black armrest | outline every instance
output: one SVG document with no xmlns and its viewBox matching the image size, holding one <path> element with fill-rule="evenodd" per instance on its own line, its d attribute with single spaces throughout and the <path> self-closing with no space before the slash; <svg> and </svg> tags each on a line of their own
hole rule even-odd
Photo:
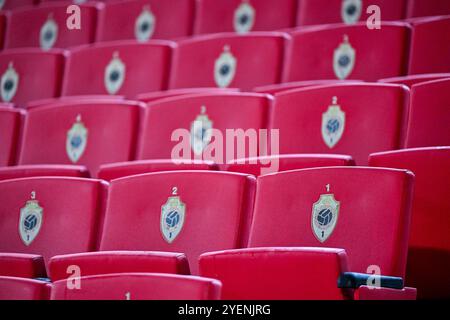
<svg viewBox="0 0 450 320">
<path fill-rule="evenodd" d="M 380 286 L 384 288 L 400 289 L 404 289 L 403 279 L 399 277 L 392 277 L 377 275 L 365 274 L 361 273 L 345 272 L 340 275 L 338 279 L 338 287 L 343 288 L 356 289 L 360 287 L 360 286 L 371 285 L 371 283 L 368 283 L 369 278 L 379 277 L 380 281 Z"/>
<path fill-rule="evenodd" d="M 34 280 L 43 281 L 43 282 L 52 283 L 52 281 L 48 278 L 34 278 Z"/>
</svg>

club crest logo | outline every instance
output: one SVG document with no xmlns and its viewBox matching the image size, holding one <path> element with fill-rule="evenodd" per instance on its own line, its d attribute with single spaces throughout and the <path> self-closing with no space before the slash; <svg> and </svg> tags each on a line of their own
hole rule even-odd
<svg viewBox="0 0 450 320">
<path fill-rule="evenodd" d="M 349 24 L 353 24 L 358 22 L 361 16 L 362 10 L 362 0 L 343 0 L 342 3 L 341 12 L 341 16 L 344 23 Z"/>
<path fill-rule="evenodd" d="M 81 115 L 78 115 L 75 122 L 71 128 L 67 133 L 66 146 L 66 151 L 69 158 L 73 163 L 77 163 L 83 154 L 85 150 L 87 145 L 88 129 L 84 125 L 81 118 Z"/>
<path fill-rule="evenodd" d="M 113 95 L 117 93 L 123 85 L 125 78 L 126 66 L 120 58 L 118 52 L 114 52 L 112 59 L 105 69 L 104 82 L 106 90 L 109 94 Z"/>
<path fill-rule="evenodd" d="M 322 114 L 322 128 L 321 126 L 322 137 L 325 143 L 329 148 L 333 148 L 340 140 L 344 132 L 345 126 L 345 118 L 346 120 L 345 112 L 342 111 L 340 106 L 337 103 L 337 97 L 333 97 L 332 103 L 326 112 Z"/>
<path fill-rule="evenodd" d="M 347 78 L 352 72 L 355 66 L 356 52 L 349 42 L 349 39 L 347 35 L 345 35 L 344 40 L 334 52 L 334 56 L 333 65 L 335 75 L 338 79 L 343 80 Z"/>
<path fill-rule="evenodd" d="M 153 36 L 155 29 L 156 23 L 156 19 L 149 6 L 145 6 L 140 14 L 136 20 L 135 25 L 135 36 L 138 42 L 145 42 L 149 40 Z"/>
<path fill-rule="evenodd" d="M 237 60 L 230 51 L 230 46 L 225 46 L 223 51 L 219 58 L 215 61 L 214 76 L 215 81 L 217 86 L 221 88 L 224 88 L 229 86 L 234 78 L 237 64 Z"/>
<path fill-rule="evenodd" d="M 43 209 L 35 198 L 35 192 L 32 192 L 31 200 L 27 201 L 25 206 L 20 209 L 19 230 L 19 234 L 23 242 L 28 247 L 38 235 L 42 225 L 43 219 Z"/>
<path fill-rule="evenodd" d="M 40 45 L 43 50 L 47 50 L 51 49 L 54 45 L 57 39 L 58 35 L 58 26 L 54 19 L 53 18 L 51 14 L 41 28 L 40 33 Z"/>
<path fill-rule="evenodd" d="M 191 128 L 190 132 L 191 136 L 191 146 L 193 151 L 195 155 L 201 155 L 206 147 L 211 141 L 212 136 L 213 122 L 211 121 L 206 113 L 206 107 L 202 105 L 201 112 L 191 124 Z"/>
<path fill-rule="evenodd" d="M 312 213 L 312 230 L 316 238 L 322 243 L 326 241 L 330 237 L 334 230 L 336 226 L 339 214 L 340 201 L 336 201 L 333 194 L 323 194 L 318 201 L 313 204 Z"/>
<path fill-rule="evenodd" d="M 164 240 L 170 244 L 174 241 L 181 231 L 184 225 L 185 218 L 186 208 L 185 204 L 181 201 L 180 197 L 176 195 L 176 188 L 174 188 L 173 196 L 169 197 L 167 201 L 161 208 L 161 214 L 160 227 L 162 235 Z"/>
<path fill-rule="evenodd" d="M 8 102 L 12 101 L 16 94 L 18 89 L 19 81 L 19 75 L 14 68 L 13 64 L 14 63 L 10 62 L 8 68 L 3 74 L 1 78 L 1 87 L 0 91 L 2 99 L 4 102 Z"/>
<path fill-rule="evenodd" d="M 252 30 L 255 20 L 255 9 L 251 5 L 248 0 L 244 0 L 235 11 L 234 16 L 234 30 L 238 33 L 246 33 Z"/>
</svg>

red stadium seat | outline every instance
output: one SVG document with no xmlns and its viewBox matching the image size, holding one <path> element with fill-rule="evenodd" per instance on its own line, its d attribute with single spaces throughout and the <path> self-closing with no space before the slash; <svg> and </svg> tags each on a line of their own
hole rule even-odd
<svg viewBox="0 0 450 320">
<path fill-rule="evenodd" d="M 42 256 L 38 255 L 31 254 L 9 253 L 0 253 L 0 276 L 20 277 L 25 278 L 42 278 L 46 277 L 46 270 L 44 261 Z"/>
<path fill-rule="evenodd" d="M 384 83 L 399 84 L 403 84 L 409 87 L 410 89 L 413 85 L 417 84 L 430 81 L 443 79 L 450 78 L 450 73 L 440 73 L 436 74 L 423 74 L 413 75 L 401 77 L 397 77 L 381 79 L 378 81 Z"/>
<path fill-rule="evenodd" d="M 407 283 L 418 288 L 418 297 L 426 299 L 450 299 L 450 291 L 450 237 L 448 231 L 450 227 L 449 204 L 446 200 L 450 189 L 450 147 L 438 147 L 436 148 L 429 148 L 413 149 L 374 154 L 370 156 L 370 165 L 380 167 L 388 167 L 406 169 L 413 171 L 416 177 L 415 186 L 410 240 L 406 279 Z"/>
<path fill-rule="evenodd" d="M 19 163 L 23 165 L 28 164 L 70 164 L 85 165 L 94 177 L 97 173 L 100 164 L 132 160 L 134 156 L 140 114 L 142 110 L 138 102 L 110 100 L 84 100 L 86 101 L 61 103 L 32 109 L 29 112 L 25 123 L 24 136 Z"/>
<path fill-rule="evenodd" d="M 410 28 L 406 23 L 394 22 L 383 22 L 381 30 L 369 30 L 364 22 L 349 26 L 341 24 L 335 25 L 310 27 L 291 32 L 292 38 L 289 48 L 283 77 L 285 82 L 326 79 L 356 79 L 370 81 L 374 81 L 382 78 L 407 75 L 407 64 Z"/>
<path fill-rule="evenodd" d="M 226 167 L 226 170 L 230 172 L 237 172 L 251 174 L 255 176 L 272 173 L 286 171 L 317 167 L 340 166 L 350 166 L 354 165 L 354 161 L 350 156 L 338 155 L 306 154 L 293 154 L 289 155 L 277 155 L 261 157 L 232 160 Z"/>
<path fill-rule="evenodd" d="M 101 251 L 122 250 L 149 250 L 185 253 L 190 263 L 190 269 L 193 274 L 197 273 L 197 258 L 202 253 L 213 250 L 240 248 L 245 244 L 251 217 L 253 196 L 255 184 L 254 177 L 240 174 L 205 171 L 179 171 L 171 172 L 144 174 L 111 181 L 106 217 L 100 247 Z M 207 192 L 214 189 L 216 192 Z"/>
<path fill-rule="evenodd" d="M 408 0 L 372 0 L 368 2 L 360 0 L 300 0 L 298 8 L 297 25 L 301 26 L 306 25 L 314 25 L 336 23 L 340 23 L 353 24 L 359 22 L 365 22 L 373 13 L 373 11 L 368 12 L 369 6 L 375 5 L 380 8 L 382 21 L 397 20 L 402 20 L 405 16 L 406 8 Z"/>
<path fill-rule="evenodd" d="M 177 97 L 154 102 L 146 108 L 137 156 L 138 159 L 168 159 L 177 160 L 182 159 L 188 162 L 194 159 L 212 161 L 218 164 L 223 164 L 230 160 L 247 156 L 250 152 L 249 143 L 245 147 L 246 154 L 240 155 L 236 151 L 239 142 L 234 145 L 226 143 L 226 130 L 239 129 L 246 131 L 250 129 L 258 130 L 266 127 L 271 100 L 267 95 L 248 93 L 236 93 L 229 92 L 220 94 L 208 93 Z M 208 129 L 218 129 L 223 136 L 223 149 L 218 139 L 214 140 L 213 131 Z M 186 142 L 187 137 L 179 137 L 175 135 L 177 129 L 184 129 L 190 140 Z M 178 147 L 182 143 L 190 148 L 186 151 L 177 153 Z M 235 152 L 231 154 L 225 150 L 225 145 Z M 209 156 L 215 146 L 218 152 Z"/>
<path fill-rule="evenodd" d="M 450 145 L 450 115 L 449 111 L 450 105 L 450 79 L 446 79 L 422 83 L 414 86 L 411 91 L 411 99 L 409 119 L 405 147 L 409 148 L 433 146 L 441 146 Z"/>
<path fill-rule="evenodd" d="M 101 166 L 98 175 L 99 179 L 110 181 L 119 178 L 133 175 L 156 172 L 167 171 L 196 170 L 217 170 L 217 167 L 212 162 L 202 161 L 173 161 L 169 159 L 164 159 L 162 160 L 145 160 L 137 161 L 106 164 Z"/>
<path fill-rule="evenodd" d="M 16 160 L 16 156 L 19 150 L 18 144 L 20 139 L 20 133 L 23 119 L 25 115 L 23 111 L 11 108 L 2 107 L 0 110 L 0 138 L 1 136 L 0 145 L 0 166 L 6 166 L 15 164 Z"/>
<path fill-rule="evenodd" d="M 146 93 L 140 94 L 136 96 L 136 100 L 138 100 L 146 103 L 150 103 L 159 100 L 175 97 L 193 94 L 212 93 L 218 93 L 218 94 L 230 92 L 239 92 L 239 89 L 225 88 L 185 88 L 183 89 L 177 89 L 160 91 L 156 92 Z"/>
<path fill-rule="evenodd" d="M 309 80 L 311 81 L 306 81 L 290 82 L 264 86 L 257 87 L 253 89 L 253 92 L 261 93 L 265 93 L 273 95 L 277 94 L 284 91 L 309 87 L 318 86 L 335 84 L 358 83 L 364 81 L 352 80 Z"/>
<path fill-rule="evenodd" d="M 109 252 L 94 252 L 56 256 L 52 257 L 49 263 L 49 269 L 50 277 L 53 282 L 76 275 L 70 266 L 78 266 L 80 273 L 78 276 L 87 276 L 104 274 L 137 272 L 150 273 L 155 273 L 190 274 L 188 262 L 184 254 L 159 252 L 151 252 L 115 251 Z"/>
<path fill-rule="evenodd" d="M 450 59 L 447 58 L 450 56 L 450 16 L 445 16 L 443 17 L 435 17 L 424 19 L 420 19 L 413 21 L 413 28 L 410 53 L 409 74 L 437 73 L 446 72 L 450 72 Z"/>
<path fill-rule="evenodd" d="M 123 273 L 121 274 L 115 274 L 83 277 L 79 278 L 82 284 L 80 289 L 69 289 L 67 286 L 67 281 L 63 280 L 53 283 L 51 294 L 51 300 L 216 300 L 220 299 L 221 293 L 221 283 L 216 280 L 198 277 L 163 274 L 139 273 Z"/>
<path fill-rule="evenodd" d="M 385 288 L 379 288 L 375 290 L 367 290 L 367 286 L 362 286 L 355 290 L 347 288 L 338 288 L 338 280 L 343 273 L 348 271 L 347 256 L 344 249 L 316 248 L 259 248 L 251 249 L 233 250 L 203 254 L 200 258 L 200 271 L 202 275 L 218 279 L 223 283 L 222 298 L 226 300 L 328 300 L 361 299 L 365 300 L 374 299 L 415 299 L 416 290 L 412 288 L 404 288 L 400 290 Z"/>
<path fill-rule="evenodd" d="M 403 170 L 357 167 L 330 167 L 292 171 L 259 177 L 256 196 L 253 222 L 248 247 L 289 246 L 328 247 L 345 249 L 348 255 L 349 270 L 368 274 L 370 266 L 376 266 L 382 275 L 400 277 L 404 278 L 406 265 L 413 185 L 413 173 Z"/>
<path fill-rule="evenodd" d="M 89 173 L 86 167 L 82 166 L 66 165 L 24 165 L 22 166 L 0 167 L 0 180 L 5 180 L 21 178 L 43 176 L 63 176 L 70 177 L 89 178 Z"/>
<path fill-rule="evenodd" d="M 279 83 L 281 79 L 282 63 L 284 55 L 284 47 L 287 36 L 282 33 L 259 32 L 245 35 L 229 34 L 207 35 L 183 41 L 180 41 L 174 55 L 173 65 L 170 88 L 215 87 L 226 87 L 248 89 L 258 86 Z M 254 56 L 257 51 L 258 55 Z"/>
<path fill-rule="evenodd" d="M 59 50 L 52 50 L 48 52 L 43 52 L 39 49 L 19 49 L 17 50 L 8 50 L 0 52 L 0 74 L 1 80 L 0 97 L 2 102 L 12 102 L 21 106 L 32 100 L 53 98 L 60 96 L 60 89 L 63 75 L 64 59 L 63 51 Z"/>
<path fill-rule="evenodd" d="M 119 1 L 107 3 L 103 10 L 100 11 L 97 32 L 97 41 L 105 41 L 133 39 L 143 42 L 153 39 L 172 39 L 190 36 L 193 30 L 193 25 L 195 6 L 195 0 L 133 0 L 131 1 Z"/>
<path fill-rule="evenodd" d="M 155 41 L 145 44 L 141 44 L 129 42 L 97 44 L 93 46 L 86 46 L 73 50 L 68 58 L 62 94 L 66 96 L 73 95 L 107 94 L 114 95 L 123 95 L 133 97 L 137 94 L 147 92 L 167 89 L 172 46 L 172 42 Z"/>
<path fill-rule="evenodd" d="M 372 152 L 399 149 L 403 132 L 402 128 L 405 121 L 408 96 L 407 88 L 399 85 L 379 84 L 349 84 L 345 85 L 334 85 L 294 90 L 278 94 L 275 99 L 272 123 L 272 129 L 279 129 L 280 141 L 279 154 L 300 153 L 323 153 L 346 154 L 351 155 L 359 166 L 367 163 L 368 155 Z"/>
<path fill-rule="evenodd" d="M 80 29 L 69 29 L 67 25 L 67 20 L 69 16 L 67 13 L 67 3 L 55 4 L 49 4 L 36 7 L 29 7 L 19 10 L 12 11 L 8 19 L 5 48 L 36 47 L 46 50 L 53 48 L 65 48 L 94 42 L 95 38 L 95 31 L 97 15 L 97 9 L 95 4 L 92 5 L 88 4 L 80 5 L 81 10 Z"/>
<path fill-rule="evenodd" d="M 0 1 L 0 10 L 10 10 L 19 8 L 33 5 L 34 4 L 38 1 L 34 0 L 2 0 L 4 1 Z"/>
<path fill-rule="evenodd" d="M 407 15 L 409 17 L 415 17 L 434 16 L 445 15 L 450 14 L 450 6 L 448 0 L 409 0 L 409 3 Z"/>
<path fill-rule="evenodd" d="M 48 300 L 50 295 L 50 291 L 51 287 L 49 283 L 43 281 L 37 280 L 14 277 L 10 277 L 0 276 L 0 300 Z"/>
<path fill-rule="evenodd" d="M 34 254 L 39 254 L 43 256 L 46 262 L 54 255 L 91 251 L 96 249 L 98 230 L 98 221 L 101 217 L 103 201 L 106 191 L 106 183 L 99 180 L 57 177 L 39 177 L 0 181 L 0 243 L 0 252 L 12 252 Z"/>
<path fill-rule="evenodd" d="M 244 33 L 252 31 L 271 31 L 279 29 L 289 28 L 295 26 L 296 10 L 297 5 L 296 0 L 229 0 L 225 1 L 209 0 L 198 0 L 196 20 L 195 33 L 199 34 L 225 32 L 231 32 Z"/>
</svg>

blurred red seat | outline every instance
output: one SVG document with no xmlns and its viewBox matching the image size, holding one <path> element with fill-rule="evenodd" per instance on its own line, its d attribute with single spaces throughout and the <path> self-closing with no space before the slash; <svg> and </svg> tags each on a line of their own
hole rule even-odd
<svg viewBox="0 0 450 320">
<path fill-rule="evenodd" d="M 0 276 L 0 300 L 48 300 L 50 295 L 51 285 L 44 281 L 23 278 L 15 277 Z"/>
<path fill-rule="evenodd" d="M 407 15 L 409 17 L 415 17 L 434 16 L 445 15 L 450 14 L 450 6 L 448 0 L 409 0 L 408 10 Z"/>
<path fill-rule="evenodd" d="M 25 278 L 42 278 L 46 277 L 46 269 L 43 257 L 40 255 L 31 254 L 11 253 L 0 253 L 0 276 L 20 277 Z"/>
<path fill-rule="evenodd" d="M 5 180 L 21 178 L 43 176 L 61 176 L 72 177 L 87 178 L 89 177 L 89 173 L 86 167 L 82 166 L 66 165 L 25 165 L 21 166 L 0 167 L 0 180 Z"/>
<path fill-rule="evenodd" d="M 0 107 L 0 137 L 3 137 L 0 141 L 0 166 L 7 166 L 15 164 L 19 149 L 20 135 L 23 119 L 26 113 L 20 110 L 7 107 Z"/>
</svg>

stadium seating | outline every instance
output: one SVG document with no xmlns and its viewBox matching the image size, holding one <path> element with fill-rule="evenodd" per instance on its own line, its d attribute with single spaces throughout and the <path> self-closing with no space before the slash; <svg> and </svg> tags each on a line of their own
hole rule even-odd
<svg viewBox="0 0 450 320">
<path fill-rule="evenodd" d="M 245 35 L 229 34 L 221 34 L 201 36 L 179 42 L 174 54 L 170 88 L 215 87 L 224 87 L 239 88 L 249 90 L 257 86 L 279 83 L 281 79 L 282 63 L 284 55 L 284 48 L 287 35 L 275 32 L 259 32 Z"/>
<path fill-rule="evenodd" d="M 226 300 L 331 300 L 354 299 L 368 300 L 393 299 L 415 299 L 416 290 L 412 288 L 395 289 L 385 288 L 379 288 L 375 290 L 364 285 L 355 289 L 338 287 L 338 280 L 343 273 L 348 271 L 347 256 L 345 250 L 341 249 L 320 248 L 258 248 L 252 249 L 233 250 L 203 254 L 200 258 L 200 273 L 204 276 L 214 277 L 223 283 L 222 298 Z"/>
<path fill-rule="evenodd" d="M 193 23 L 195 7 L 195 0 L 135 0 L 131 1 L 127 1 L 107 3 L 103 10 L 99 12 L 99 20 L 97 28 L 97 41 L 105 41 L 133 39 L 143 42 L 153 39 L 172 39 L 190 36 L 193 30 Z"/>
<path fill-rule="evenodd" d="M 291 32 L 292 40 L 289 47 L 284 71 L 283 82 L 310 80 L 337 79 L 356 79 L 370 81 L 375 81 L 382 78 L 406 75 L 407 71 L 408 52 L 410 28 L 406 23 L 394 22 L 383 22 L 381 30 L 369 30 L 364 22 L 349 26 L 344 24 L 301 28 L 295 31 Z"/>
<path fill-rule="evenodd" d="M 0 253 L 0 276 L 20 277 L 25 278 L 42 278 L 46 277 L 46 270 L 44 261 L 42 256 L 38 255 L 31 254 L 9 253 Z"/>
<path fill-rule="evenodd" d="M 301 26 L 308 25 L 314 25 L 336 23 L 340 23 L 353 24 L 359 22 L 365 22 L 374 12 L 367 12 L 369 6 L 375 5 L 380 8 L 381 17 L 383 21 L 396 20 L 402 20 L 405 16 L 406 8 L 408 0 L 372 0 L 368 2 L 359 0 L 299 0 L 297 19 L 297 25 Z"/>
<path fill-rule="evenodd" d="M 36 3 L 36 1 L 34 0 L 2 0 L 4 1 L 0 1 L 0 10 L 9 10 L 16 9 L 22 7 L 30 6 Z"/>
<path fill-rule="evenodd" d="M 377 266 L 384 276 L 404 277 L 405 274 L 414 176 L 411 172 L 403 170 L 357 167 L 330 167 L 290 171 L 259 177 L 255 202 L 254 214 L 248 247 L 297 246 L 343 248 L 348 254 L 349 270 L 368 274 L 371 266 Z"/>
<path fill-rule="evenodd" d="M 231 32 L 244 33 L 252 31 L 269 31 L 294 27 L 295 25 L 297 0 L 229 0 L 225 1 L 209 0 L 199 0 L 197 8 L 195 31 L 196 34 L 214 33 L 223 32 Z"/>
<path fill-rule="evenodd" d="M 39 254 L 43 256 L 46 262 L 54 255 L 90 251 L 95 250 L 98 231 L 98 220 L 101 216 L 103 199 L 106 193 L 106 183 L 98 180 L 58 177 L 41 177 L 0 181 L 0 252 L 11 252 L 18 253 Z"/>
<path fill-rule="evenodd" d="M 59 50 L 52 50 L 47 52 L 43 52 L 39 49 L 16 49 L 14 50 L 8 50 L 0 52 L 0 71 L 1 83 L 0 94 L 2 102 L 11 102 L 21 106 L 32 100 L 53 98 L 60 96 L 60 89 L 63 75 L 64 61 L 63 51 Z"/>
<path fill-rule="evenodd" d="M 3 49 L 4 39 L 6 27 L 6 18 L 5 14 L 4 14 L 0 12 L 0 49 Z"/>
<path fill-rule="evenodd" d="M 450 14 L 450 7 L 447 0 L 409 0 L 409 4 L 408 8 L 407 17 L 417 17 L 432 16 L 436 16 Z"/>
<path fill-rule="evenodd" d="M 188 95 L 193 94 L 212 93 L 216 93 L 239 92 L 239 89 L 225 88 L 187 88 L 183 89 L 177 89 L 154 92 L 140 94 L 136 96 L 136 100 L 138 100 L 146 103 L 150 103 L 159 100 L 180 96 Z"/>
<path fill-rule="evenodd" d="M 290 90 L 303 88 L 317 86 L 334 84 L 357 83 L 363 81 L 353 80 L 312 80 L 310 81 L 306 81 L 290 82 L 272 85 L 262 86 L 254 88 L 253 92 L 261 93 L 265 93 L 273 95 L 277 94 L 281 92 Z"/>
<path fill-rule="evenodd" d="M 221 283 L 217 280 L 198 277 L 162 274 L 136 273 L 125 273 L 120 274 L 115 274 L 83 277 L 79 278 L 82 284 L 80 289 L 71 290 L 67 288 L 67 280 L 58 281 L 53 284 L 51 295 L 51 300 L 216 300 L 220 299 L 221 291 Z"/>
<path fill-rule="evenodd" d="M 23 165 L 30 164 L 70 164 L 85 165 L 89 170 L 92 176 L 96 176 L 99 166 L 105 163 L 128 161 L 134 157 L 141 106 L 138 102 L 110 100 L 85 100 L 78 102 L 57 103 L 48 106 L 30 109 L 25 124 L 23 140 L 19 163 Z"/>
<path fill-rule="evenodd" d="M 43 281 L 23 278 L 13 277 L 0 276 L 0 300 L 45 300 L 49 299 L 50 293 L 51 288 L 49 283 Z"/>
<path fill-rule="evenodd" d="M 69 29 L 67 26 L 67 19 L 69 16 L 67 13 L 67 3 L 56 4 L 48 4 L 36 7 L 29 7 L 19 10 L 12 11 L 8 19 L 5 43 L 5 48 L 34 47 L 40 48 L 44 50 L 48 50 L 52 48 L 66 48 L 78 45 L 92 43 L 95 39 L 95 33 L 97 14 L 97 9 L 95 4 L 88 4 L 80 5 L 81 10 L 80 29 Z"/>
<path fill-rule="evenodd" d="M 226 143 L 226 130 L 241 129 L 245 131 L 249 129 L 259 130 L 266 127 L 271 100 L 268 96 L 260 94 L 227 92 L 222 94 L 208 93 L 178 97 L 162 100 L 148 105 L 145 112 L 137 155 L 137 159 L 146 159 L 199 160 L 213 161 L 218 164 L 222 164 L 232 159 L 248 156 L 253 149 L 249 148 L 249 142 L 245 147 L 246 153 L 242 155 L 237 149 L 238 143 L 235 142 L 235 146 Z M 213 138 L 214 132 L 209 129 L 218 129 L 223 137 L 223 150 L 217 137 Z M 179 136 L 174 132 L 178 129 L 183 129 L 189 137 Z M 234 153 L 225 152 L 226 144 Z M 189 150 L 179 150 L 182 142 L 181 148 L 187 145 Z M 216 147 L 224 152 L 212 152 Z M 262 148 L 258 151 L 262 153 Z"/>
<path fill-rule="evenodd" d="M 450 73 L 439 73 L 437 74 L 425 74 L 413 75 L 402 77 L 397 77 L 381 79 L 380 78 L 379 82 L 386 83 L 399 84 L 403 84 L 409 87 L 410 89 L 413 85 L 417 84 L 430 81 L 443 79 L 450 78 Z"/>
<path fill-rule="evenodd" d="M 405 122 L 408 97 L 407 89 L 401 85 L 378 84 L 361 84 L 334 85 L 294 90 L 278 94 L 275 99 L 271 129 L 279 129 L 280 141 L 279 154 L 300 153 L 330 153 L 351 155 L 359 166 L 367 163 L 368 155 L 373 152 L 398 149 L 403 135 L 403 123 Z"/>
<path fill-rule="evenodd" d="M 308 154 L 292 154 L 290 155 L 276 155 L 261 157 L 250 158 L 233 160 L 226 166 L 226 170 L 230 172 L 237 172 L 251 174 L 255 176 L 271 173 L 317 167 L 340 166 L 349 166 L 354 165 L 354 161 L 350 156 L 336 155 Z"/>
<path fill-rule="evenodd" d="M 371 166 L 410 169 L 416 175 L 410 240 L 406 279 L 407 284 L 418 288 L 418 297 L 426 299 L 450 299 L 450 277 L 448 273 L 450 269 L 450 237 L 448 231 L 450 227 L 450 218 L 448 214 L 450 206 L 447 199 L 450 188 L 450 147 L 437 147 L 403 150 L 392 152 L 372 154 L 369 162 Z"/>
<path fill-rule="evenodd" d="M 64 255 L 56 256 L 52 257 L 49 263 L 49 275 L 53 282 L 73 276 L 74 272 L 70 268 L 70 266 L 77 266 L 80 272 L 80 276 L 87 276 L 104 274 L 137 272 L 150 273 L 162 273 L 183 274 L 187 275 L 190 273 L 188 262 L 184 254 L 163 252 L 153 252 L 113 251 L 111 252 L 94 252 Z"/>
<path fill-rule="evenodd" d="M 255 182 L 254 177 L 248 175 L 206 171 L 176 171 L 172 172 L 154 173 L 132 176 L 111 181 L 106 216 L 100 246 L 101 251 L 122 250 L 149 250 L 185 253 L 189 261 L 192 274 L 197 274 L 197 259 L 200 254 L 208 251 L 239 248 L 244 246 L 247 240 L 249 224 L 251 220 L 252 204 Z"/>
<path fill-rule="evenodd" d="M 0 167 L 0 180 L 5 180 L 23 178 L 29 177 L 46 176 L 63 176 L 70 177 L 89 178 L 89 173 L 85 166 L 63 165 L 23 165 L 25 166 L 20 166 Z"/>
<path fill-rule="evenodd" d="M 420 19 L 413 21 L 413 29 L 411 42 L 410 55 L 409 74 L 435 73 L 450 72 L 450 62 L 448 58 L 450 54 L 450 16 L 445 16 L 443 17 L 435 17 L 424 19 Z"/>
<path fill-rule="evenodd" d="M 450 145 L 450 128 L 448 124 L 450 120 L 450 115 L 449 111 L 450 103 L 450 79 L 444 79 L 418 84 L 412 87 L 411 94 L 411 99 L 409 119 L 405 147 L 410 148 L 433 146 L 441 146 Z"/>
<path fill-rule="evenodd" d="M 173 43 L 164 41 L 154 41 L 144 44 L 139 44 L 134 41 L 103 43 L 72 50 L 67 62 L 64 85 L 62 94 L 66 96 L 71 95 L 107 94 L 134 97 L 136 94 L 167 89 L 169 78 L 168 76 Z"/>
<path fill-rule="evenodd" d="M 18 151 L 18 145 L 20 138 L 20 132 L 24 115 L 23 111 L 11 108 L 1 107 L 0 110 L 0 138 L 1 136 L 0 145 L 0 166 L 6 166 L 15 164 L 16 158 Z"/>
<path fill-rule="evenodd" d="M 120 100 L 124 100 L 125 98 L 124 96 L 112 95 L 77 95 L 75 96 L 64 96 L 56 98 L 49 99 L 35 100 L 29 102 L 26 106 L 27 110 L 28 109 L 45 106 L 56 103 L 73 102 L 79 102 L 85 100 L 91 101 L 94 100 L 103 100 L 105 99 L 109 100 L 113 99 Z"/>
<path fill-rule="evenodd" d="M 213 163 L 209 161 L 175 161 L 168 159 L 164 159 L 162 160 L 146 160 L 126 162 L 107 164 L 101 166 L 98 175 L 99 179 L 110 181 L 119 178 L 134 175 L 146 173 L 166 171 L 197 170 L 216 170 L 217 166 Z M 1 169 L 0 171 L 0 178 L 1 176 Z"/>
</svg>

